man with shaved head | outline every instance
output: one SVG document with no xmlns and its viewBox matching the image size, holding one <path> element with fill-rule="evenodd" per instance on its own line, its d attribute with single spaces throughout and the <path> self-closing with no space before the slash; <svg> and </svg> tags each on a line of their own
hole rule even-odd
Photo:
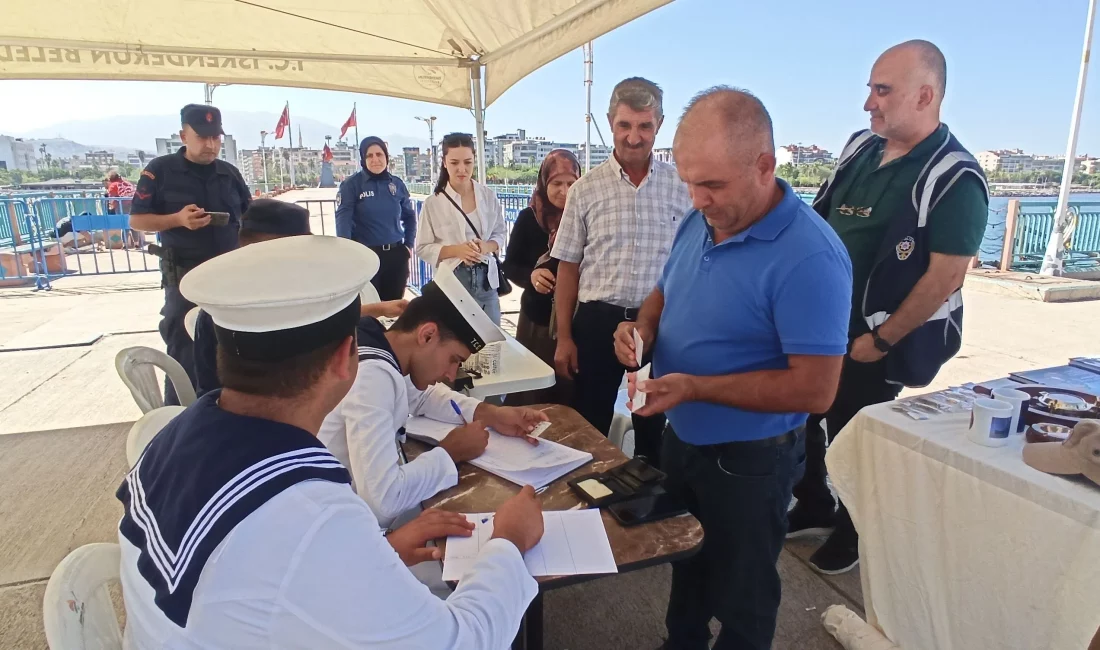
<svg viewBox="0 0 1100 650">
<path fill-rule="evenodd" d="M 807 474 L 793 492 L 799 501 L 790 515 L 790 537 L 831 534 L 810 559 L 811 567 L 831 575 L 849 570 L 858 563 L 857 534 L 843 503 L 838 509 L 826 483 L 825 442 L 835 437 L 862 407 L 895 399 L 903 386 L 925 386 L 932 381 L 942 364 L 960 349 L 962 321 L 962 284 L 972 256 L 977 253 L 985 230 L 988 206 L 987 184 L 978 163 L 939 119 L 946 83 L 946 63 L 941 50 L 928 41 L 914 40 L 889 48 L 872 67 L 864 110 L 870 114 L 870 128 L 854 134 L 841 154 L 836 169 L 819 191 L 813 207 L 835 229 L 851 257 L 853 272 L 848 354 L 844 360 L 839 391 L 832 406 L 807 424 Z"/>
<path fill-rule="evenodd" d="M 639 333 L 645 349 L 653 349 L 652 378 L 635 386 L 647 396 L 639 415 L 665 412 L 668 419 L 661 454 L 668 492 L 684 501 L 706 532 L 701 553 L 675 564 L 667 615 L 668 649 L 702 650 L 708 647 L 710 620 L 715 617 L 723 624 L 714 649 L 770 649 L 781 595 L 776 564 L 787 528 L 786 513 L 792 487 L 804 468 L 804 426 L 808 413 L 824 410 L 833 400 L 846 347 L 852 271 L 843 246 L 833 231 L 774 172 L 776 163 L 770 116 L 760 101 L 745 91 L 719 86 L 693 98 L 682 118 L 672 146 L 678 173 L 689 189 L 694 208 L 683 220 L 657 285 L 642 305 L 636 323 L 622 322 L 615 334 L 616 355 L 625 366 L 634 358 L 633 335 Z"/>
</svg>

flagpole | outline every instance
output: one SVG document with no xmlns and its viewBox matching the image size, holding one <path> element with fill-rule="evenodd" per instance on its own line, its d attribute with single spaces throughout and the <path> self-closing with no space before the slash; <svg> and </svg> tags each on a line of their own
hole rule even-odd
<svg viewBox="0 0 1100 650">
<path fill-rule="evenodd" d="M 294 154 L 294 148 L 293 131 L 289 109 L 289 102 L 287 102 L 285 107 L 287 115 L 287 126 L 289 133 L 289 139 L 290 147 L 288 151 L 290 157 L 287 160 L 287 165 L 289 169 L 290 183 L 291 187 L 296 187 Z M 300 141 L 298 146 L 301 146 Z"/>
<path fill-rule="evenodd" d="M 360 142 L 359 137 L 358 130 L 357 107 L 357 103 L 353 103 L 353 115 L 355 119 L 355 144 L 357 148 Z"/>
</svg>

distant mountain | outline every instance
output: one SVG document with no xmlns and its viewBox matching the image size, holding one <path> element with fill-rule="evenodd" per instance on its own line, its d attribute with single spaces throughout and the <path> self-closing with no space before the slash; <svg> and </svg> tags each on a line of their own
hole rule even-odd
<svg viewBox="0 0 1100 650">
<path fill-rule="evenodd" d="M 81 154 L 92 149 L 104 149 L 123 154 L 139 149 L 152 153 L 156 152 L 155 139 L 167 137 L 179 130 L 179 115 L 141 115 L 137 116 L 117 116 L 89 120 L 67 121 L 15 135 L 29 139 L 47 139 L 47 149 L 53 155 L 73 155 L 62 152 L 63 143 L 69 143 L 80 150 L 72 152 Z M 276 113 L 240 111 L 223 111 L 223 122 L 226 132 L 235 138 L 239 149 L 257 148 L 260 144 L 260 131 L 273 132 L 280 115 Z M 324 136 L 329 134 L 335 139 L 339 134 L 339 127 L 305 117 L 292 116 L 293 143 L 298 144 L 299 127 L 305 147 L 320 148 L 325 143 Z M 428 147 L 428 142 L 421 138 L 399 134 L 383 136 L 394 151 L 406 146 Z M 111 142 L 113 145 L 80 145 L 79 142 Z M 49 141 L 57 141 L 59 149 L 56 153 L 49 145 Z M 289 141 L 285 136 L 278 144 L 288 147 Z M 273 136 L 269 135 L 266 144 L 271 145 Z M 361 132 L 363 138 L 369 134 Z"/>
<path fill-rule="evenodd" d="M 124 147 L 109 145 L 87 145 L 64 138 L 36 138 L 24 137 L 24 140 L 31 144 L 35 148 L 36 157 L 41 157 L 40 148 L 44 143 L 47 153 L 56 158 L 69 158 L 75 155 L 82 156 L 87 152 L 107 150 L 112 152 L 118 157 L 123 156 L 136 150 Z"/>
</svg>

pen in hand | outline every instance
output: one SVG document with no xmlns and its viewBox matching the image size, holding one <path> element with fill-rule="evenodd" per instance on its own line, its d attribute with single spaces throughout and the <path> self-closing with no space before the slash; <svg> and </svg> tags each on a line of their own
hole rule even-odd
<svg viewBox="0 0 1100 650">
<path fill-rule="evenodd" d="M 452 399 L 449 403 L 455 412 L 459 417 L 463 424 L 469 424 L 456 401 Z"/>
</svg>

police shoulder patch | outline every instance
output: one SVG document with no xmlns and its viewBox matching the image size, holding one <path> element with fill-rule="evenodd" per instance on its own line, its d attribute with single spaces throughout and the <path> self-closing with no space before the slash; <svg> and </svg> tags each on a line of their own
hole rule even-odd
<svg viewBox="0 0 1100 650">
<path fill-rule="evenodd" d="M 336 207 L 340 207 L 340 206 L 342 202 L 342 194 L 343 193 L 339 192 L 337 194 L 335 203 Z"/>
<path fill-rule="evenodd" d="M 151 172 L 147 169 L 143 169 L 141 173 L 141 176 L 143 176 L 147 177 L 152 180 L 155 180 L 156 176 Z"/>
<path fill-rule="evenodd" d="M 911 236 L 906 236 L 895 247 L 897 259 L 900 261 L 906 260 L 912 253 L 915 246 L 915 239 Z"/>
</svg>

